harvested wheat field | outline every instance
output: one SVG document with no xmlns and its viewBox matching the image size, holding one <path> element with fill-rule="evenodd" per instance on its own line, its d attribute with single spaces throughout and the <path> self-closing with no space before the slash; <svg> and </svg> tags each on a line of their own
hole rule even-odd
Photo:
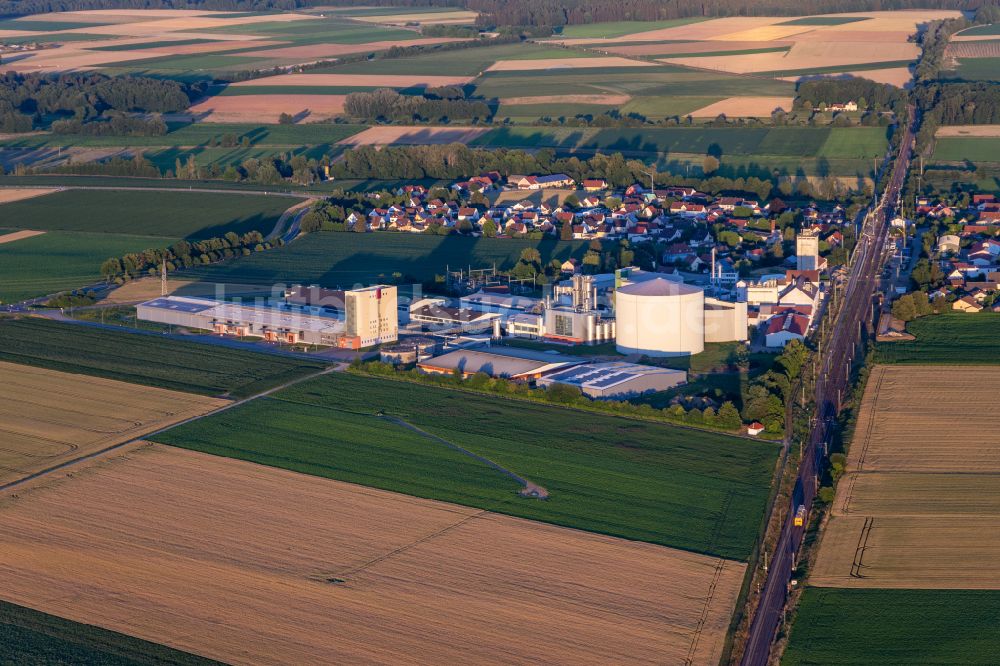
<svg viewBox="0 0 1000 666">
<path fill-rule="evenodd" d="M 0 245 L 20 240 L 37 236 L 46 233 L 45 231 L 29 230 L 22 230 L 9 233 L 0 234 Z"/>
<path fill-rule="evenodd" d="M 834 66 L 842 66 L 916 59 L 919 54 L 919 46 L 911 43 L 854 43 L 848 48 L 836 41 L 795 42 L 790 51 L 721 56 L 698 56 L 660 59 L 663 62 L 736 73 L 791 71 Z"/>
<path fill-rule="evenodd" d="M 562 70 L 582 68 L 611 68 L 634 67 L 646 67 L 655 66 L 654 62 L 635 60 L 622 57 L 609 56 L 607 57 L 593 57 L 583 58 L 577 57 L 516 60 L 500 60 L 488 67 L 486 71 L 525 71 Z"/>
<path fill-rule="evenodd" d="M 695 42 L 676 42 L 617 45 L 602 45 L 594 50 L 626 56 L 642 56 L 679 54 L 706 53 L 721 51 L 729 51 L 750 50 L 762 48 L 760 42 L 729 42 L 721 43 L 714 41 L 697 41 Z M 768 44 L 767 47 L 791 47 L 793 42 L 774 41 Z"/>
<path fill-rule="evenodd" d="M 215 298 L 222 300 L 236 296 L 247 297 L 271 297 L 278 298 L 282 296 L 283 290 L 276 293 L 272 286 L 250 285 L 234 283 L 221 283 L 169 278 L 167 284 L 167 294 L 192 297 Z M 133 305 L 159 297 L 161 293 L 160 277 L 147 277 L 132 280 L 113 290 L 97 304 L 102 305 Z"/>
<path fill-rule="evenodd" d="M 55 188 L 0 188 L 0 204 L 13 202 L 44 195 L 59 191 Z"/>
<path fill-rule="evenodd" d="M 858 78 L 862 78 L 874 81 L 878 83 L 886 83 L 900 88 L 904 87 L 912 81 L 913 75 L 909 67 L 899 67 L 895 68 L 891 68 L 871 70 L 864 70 L 848 72 L 848 75 Z"/>
<path fill-rule="evenodd" d="M 818 586 L 1000 589 L 1000 434 L 986 425 L 976 401 L 969 398 L 968 387 L 973 386 L 983 395 L 995 395 L 1000 388 L 1000 376 L 990 367 L 876 366 L 870 376 L 843 477 L 839 484 L 831 519 L 821 545 L 810 583 Z"/>
<path fill-rule="evenodd" d="M 0 362 L 0 383 L 4 388 L 4 398 L 0 403 L 0 483 L 7 483 L 72 458 L 128 441 L 182 420 L 206 413 L 225 405 L 227 401 L 92 377 Z"/>
<path fill-rule="evenodd" d="M 721 114 L 731 117 L 769 117 L 773 111 L 779 108 L 789 112 L 792 108 L 793 99 L 789 97 L 773 97 L 762 96 L 758 97 L 732 97 L 716 102 L 691 113 L 692 117 L 715 117 Z"/>
<path fill-rule="evenodd" d="M 430 87 L 454 85 L 461 85 L 470 82 L 473 77 L 461 76 L 394 75 L 340 74 L 284 74 L 265 78 L 234 83 L 232 87 L 247 86 L 325 86 L 346 87 L 350 86 L 400 88 L 423 86 Z"/>
<path fill-rule="evenodd" d="M 950 126 L 943 126 L 937 129 L 935 136 L 939 138 L 952 137 L 969 137 L 973 138 L 990 137 L 988 138 L 1000 137 L 1000 125 L 954 125 Z"/>
<path fill-rule="evenodd" d="M 169 447 L 142 445 L 74 470 L 72 477 L 45 478 L 0 503 L 0 581 L 5 599 L 73 620 L 86 622 L 234 664 L 435 663 L 716 663 L 746 565 L 646 544 L 597 535 Z"/>
<path fill-rule="evenodd" d="M 181 115 L 189 115 L 200 121 L 209 122 L 254 122 L 277 123 L 282 113 L 288 113 L 298 122 L 305 120 L 314 121 L 332 117 L 343 113 L 346 95 L 303 94 L 299 95 L 262 95 L 220 96 L 208 98 L 193 105 Z"/>
<path fill-rule="evenodd" d="M 339 141 L 338 144 L 347 146 L 400 144 L 405 145 L 427 145 L 457 143 L 468 143 L 490 129 L 480 128 L 458 127 L 454 128 L 442 127 L 402 126 L 375 126 Z"/>
</svg>

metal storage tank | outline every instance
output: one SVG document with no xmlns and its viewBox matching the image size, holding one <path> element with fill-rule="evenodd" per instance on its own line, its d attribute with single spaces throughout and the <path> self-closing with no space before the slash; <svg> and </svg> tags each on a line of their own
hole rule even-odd
<svg viewBox="0 0 1000 666">
<path fill-rule="evenodd" d="M 701 288 L 662 278 L 657 278 L 620 287 L 616 292 L 616 346 L 620 353 L 639 353 L 651 356 L 683 356 L 701 353 L 704 349 L 705 329 L 704 292 Z"/>
</svg>

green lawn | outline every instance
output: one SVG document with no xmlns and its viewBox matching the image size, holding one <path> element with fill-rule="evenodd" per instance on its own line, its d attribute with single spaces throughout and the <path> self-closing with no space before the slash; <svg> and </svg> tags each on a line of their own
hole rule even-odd
<svg viewBox="0 0 1000 666">
<path fill-rule="evenodd" d="M 576 39 L 581 38 L 610 38 L 691 24 L 707 20 L 701 17 L 656 21 L 625 21 L 598 23 L 564 26 L 559 37 Z"/>
<path fill-rule="evenodd" d="M 77 288 L 92 284 L 100 280 L 99 268 L 102 262 L 110 257 L 166 245 L 165 239 L 160 237 L 98 233 L 61 232 L 57 231 L 0 245 L 0 303 L 17 302 L 29 298 Z M 4 218 L 4 225 L 17 221 Z"/>
<path fill-rule="evenodd" d="M 63 371 L 206 395 L 230 394 L 234 397 L 246 397 L 324 368 L 321 361 L 304 360 L 181 340 L 159 336 L 53 322 L 38 318 L 0 319 L 0 360 Z"/>
<path fill-rule="evenodd" d="M 923 317 L 909 323 L 906 330 L 916 336 L 916 340 L 876 344 L 875 361 L 879 363 L 966 365 L 1000 364 L 1000 313 L 985 312 L 977 313 L 948 312 L 943 314 Z"/>
<path fill-rule="evenodd" d="M 486 267 L 496 264 L 498 269 L 509 269 L 515 264 L 523 248 L 538 247 L 544 264 L 554 258 L 565 260 L 572 256 L 582 257 L 587 247 L 587 241 L 573 241 L 475 238 L 399 233 L 358 234 L 335 232 L 321 232 L 303 237 L 288 245 L 231 262 L 189 269 L 183 274 L 210 281 L 255 284 L 268 284 L 291 281 L 332 286 L 343 286 L 389 279 L 394 272 L 400 272 L 408 279 L 423 281 L 445 274 L 447 266 Z"/>
<path fill-rule="evenodd" d="M 218 662 L 91 625 L 78 623 L 0 600 L 0 663 L 9 664 L 60 666 L 135 666 L 144 665 L 207 666 Z"/>
<path fill-rule="evenodd" d="M 1000 616 L 1000 590 L 907 590 L 807 588 L 803 593 L 782 664 L 786 666 L 811 665 L 924 665 L 993 664 L 1000 653 L 1000 633 L 996 629 L 996 618 Z"/>
<path fill-rule="evenodd" d="M 160 245 L 167 244 L 163 239 L 199 239 L 219 237 L 230 231 L 241 233 L 256 230 L 266 235 L 271 231 L 280 215 L 298 201 L 284 197 L 269 197 L 260 195 L 222 194 L 194 192 L 66 190 L 2 205 L 3 224 L 11 228 L 50 231 L 96 232 L 111 234 L 124 234 L 161 237 Z"/>
<path fill-rule="evenodd" d="M 956 71 L 957 78 L 967 81 L 1000 81 L 1000 57 L 986 57 L 982 58 L 959 58 L 959 65 Z"/>
<path fill-rule="evenodd" d="M 313 474 L 597 532 L 744 560 L 754 545 L 778 448 L 771 444 L 645 422 L 396 381 L 338 373 L 306 382 L 245 406 L 174 429 L 155 438 L 160 442 Z M 544 501 L 520 498 L 516 482 L 471 458 L 463 457 L 444 445 L 379 416 L 380 411 L 489 458 L 548 489 L 550 497 Z"/>
<path fill-rule="evenodd" d="M 936 139 L 932 160 L 942 162 L 959 162 L 967 160 L 975 163 L 984 162 L 1000 162 L 1000 137 L 947 137 Z"/>
</svg>

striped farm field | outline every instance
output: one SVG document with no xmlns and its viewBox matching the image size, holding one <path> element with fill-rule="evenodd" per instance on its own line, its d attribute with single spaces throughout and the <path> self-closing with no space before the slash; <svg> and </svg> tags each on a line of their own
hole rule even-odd
<svg viewBox="0 0 1000 666">
<path fill-rule="evenodd" d="M 1000 488 L 995 480 L 1000 471 L 1000 435 L 981 424 L 981 407 L 961 389 L 971 384 L 988 396 L 1000 390 L 1000 378 L 992 366 L 877 365 L 870 375 L 832 513 L 809 579 L 812 586 L 845 588 L 1000 589 Z"/>
<path fill-rule="evenodd" d="M 207 413 L 224 405 L 226 401 L 156 388 L 14 364 L 0 361 L 0 381 L 8 392 L 0 406 L 0 484 L 11 482 L 75 458 L 93 453 L 131 440 L 174 423 Z"/>
<path fill-rule="evenodd" d="M 228 663 L 251 664 L 457 663 L 530 662 L 718 663 L 745 569 L 745 564 L 555 526 L 160 445 L 142 445 L 39 480 L 17 498 L 0 501 L 0 557 L 5 599 L 77 622 L 97 622 L 105 629 Z M 156 663 L 193 663 L 188 660 L 162 650 Z M 123 664 L 121 660 L 85 662 L 70 663 Z"/>
</svg>

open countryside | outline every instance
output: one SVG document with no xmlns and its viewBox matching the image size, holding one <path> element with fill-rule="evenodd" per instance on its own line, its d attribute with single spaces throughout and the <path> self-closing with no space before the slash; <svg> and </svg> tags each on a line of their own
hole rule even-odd
<svg viewBox="0 0 1000 666">
<path fill-rule="evenodd" d="M 998 452 L 981 405 L 1000 390 L 1000 116 L 1000 5 L 952 0 L 852 0 L 851 5 L 784 0 L 636 1 L 402 0 L 387 6 L 317 0 L 18 0 L 0 12 L 0 383 L 7 388 L 0 424 L 0 664 L 75 664 L 612 663 L 759 666 L 778 664 L 993 664 L 1000 588 Z"/>
<path fill-rule="evenodd" d="M 743 565 L 650 545 L 615 539 L 171 448 L 142 446 L 91 465 L 77 478 L 37 484 L 0 504 L 4 566 L 16 571 L 5 594 L 12 601 L 81 621 L 100 616 L 102 626 L 227 662 L 245 660 L 249 645 L 257 663 L 306 663 L 396 659 L 402 653 L 416 660 L 491 659 L 501 650 L 512 661 L 571 656 L 580 660 L 626 658 L 637 663 L 659 663 L 663 660 L 716 663 L 742 575 Z M 231 616 L 233 603 L 245 611 Z"/>
<path fill-rule="evenodd" d="M 777 451 L 775 445 L 683 430 L 640 421 L 598 416 L 564 409 L 495 399 L 390 380 L 351 376 L 338 373 L 275 394 L 270 398 L 156 436 L 155 441 L 435 499 L 440 499 L 568 526 L 738 559 L 747 557 L 767 495 L 767 489 Z M 550 498 L 541 502 L 518 498 L 514 481 L 394 422 L 395 418 L 482 455 L 547 489 Z M 527 426 L 516 438 L 503 435 L 514 420 Z M 715 460 L 740 460 L 720 469 Z"/>
</svg>

